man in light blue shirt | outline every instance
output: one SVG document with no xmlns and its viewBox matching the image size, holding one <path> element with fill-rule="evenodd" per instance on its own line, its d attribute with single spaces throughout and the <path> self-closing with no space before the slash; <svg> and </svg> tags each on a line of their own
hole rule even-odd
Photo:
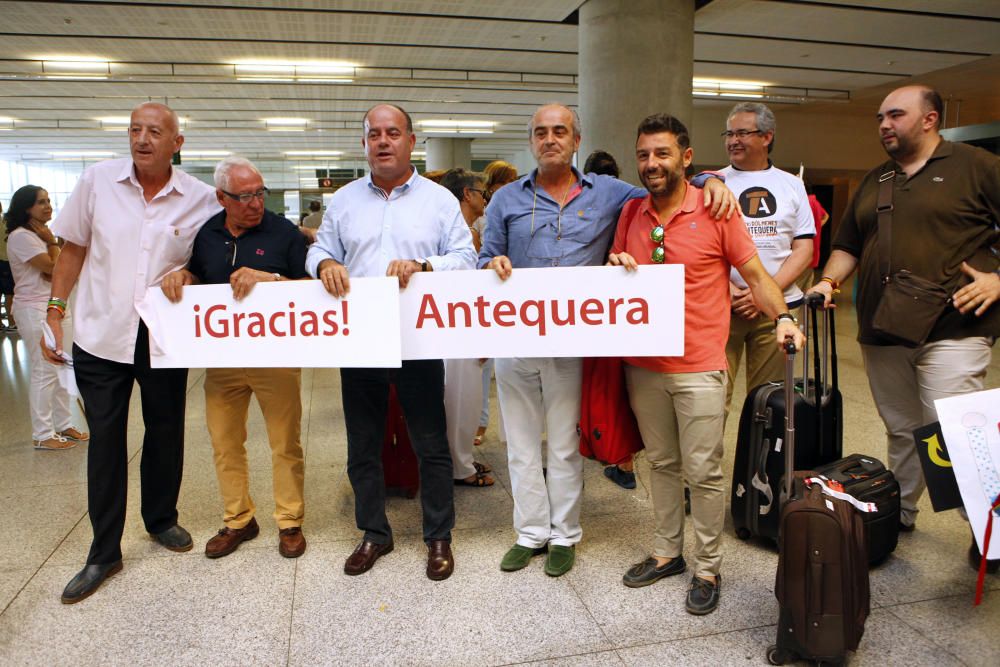
<svg viewBox="0 0 1000 667">
<path fill-rule="evenodd" d="M 495 360 L 498 393 L 508 435 L 508 454 L 517 542 L 502 559 L 501 570 L 514 571 L 526 567 L 533 556 L 548 550 L 545 571 L 549 576 L 561 576 L 573 568 L 576 545 L 583 535 L 579 520 L 583 480 L 583 460 L 579 452 L 576 427 L 580 417 L 581 358 L 513 358 Z M 647 196 L 646 191 L 609 176 L 581 173 L 571 166 L 581 138 L 579 118 L 571 109 L 556 103 L 537 108 L 529 126 L 529 141 L 538 169 L 497 191 L 487 209 L 487 226 L 477 266 L 493 269 L 504 281 L 515 267 L 591 266 L 605 264 L 621 208 L 629 199 Z M 737 202 L 730 191 L 718 180 L 705 190 L 705 199 L 713 214 L 733 213 Z M 548 446 L 547 466 L 543 464 L 541 437 L 545 432 Z"/>
<path fill-rule="evenodd" d="M 414 272 L 474 268 L 476 252 L 456 198 L 446 189 L 418 175 L 410 162 L 415 137 L 409 115 L 400 107 L 386 104 L 373 107 L 365 114 L 363 143 L 371 172 L 333 193 L 315 242 L 309 249 L 305 268 L 335 297 L 348 293 L 350 276 L 396 276 L 404 289 Z M 356 575 L 369 571 L 378 558 L 393 550 L 392 532 L 385 513 L 385 489 L 381 456 L 390 382 L 395 385 L 419 463 L 424 540 L 428 548 L 427 576 L 433 580 L 447 579 L 455 567 L 450 545 L 454 518 L 452 461 L 448 444 L 443 397 L 444 368 L 441 360 L 403 361 L 401 369 L 342 368 L 342 397 L 348 441 L 348 475 L 354 491 L 356 524 L 365 533 L 361 543 L 345 561 L 345 574 Z"/>
</svg>

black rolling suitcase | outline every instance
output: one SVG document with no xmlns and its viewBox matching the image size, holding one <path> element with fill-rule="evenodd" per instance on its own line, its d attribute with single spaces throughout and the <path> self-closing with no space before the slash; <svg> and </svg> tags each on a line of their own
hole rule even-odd
<svg viewBox="0 0 1000 667">
<path fill-rule="evenodd" d="M 896 548 L 899 534 L 900 512 L 900 487 L 892 472 L 887 470 L 879 460 L 862 454 L 852 454 L 842 459 L 816 468 L 818 475 L 826 479 L 839 483 L 845 492 L 860 501 L 874 503 L 876 510 L 862 514 L 866 532 L 869 564 L 874 565 L 884 561 Z"/>
<path fill-rule="evenodd" d="M 854 506 L 870 511 L 871 506 L 830 487 L 813 471 L 793 471 L 796 446 L 795 412 L 786 419 L 785 438 L 786 457 L 782 488 L 780 493 L 779 556 L 774 592 L 780 606 L 775 643 L 766 652 L 771 665 L 801 660 L 840 665 L 850 651 L 857 650 L 870 609 L 867 541 L 864 523 Z M 789 354 L 786 373 L 791 378 L 794 362 Z M 792 401 L 792 387 L 785 387 L 787 398 Z"/>
<path fill-rule="evenodd" d="M 737 538 L 746 539 L 756 536 L 777 540 L 779 515 L 778 497 L 784 468 L 783 435 L 786 402 L 783 382 L 755 386 L 747 396 L 740 417 L 731 494 L 731 512 Z M 842 398 L 838 385 L 835 328 L 832 311 L 822 309 L 822 296 L 818 299 L 809 299 L 804 310 L 804 329 L 811 339 L 803 348 L 803 378 L 795 382 L 794 403 L 794 420 L 798 427 L 798 443 L 792 469 L 809 470 L 842 457 Z M 810 377 L 809 350 L 811 344 L 813 348 L 813 370 L 816 377 Z"/>
</svg>

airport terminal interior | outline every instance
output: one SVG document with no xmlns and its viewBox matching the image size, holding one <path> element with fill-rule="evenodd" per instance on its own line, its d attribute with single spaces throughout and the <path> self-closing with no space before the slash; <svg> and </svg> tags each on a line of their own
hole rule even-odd
<svg viewBox="0 0 1000 667">
<path fill-rule="evenodd" d="M 128 112 L 141 101 L 165 102 L 179 113 L 186 141 L 175 164 L 208 183 L 220 157 L 243 155 L 259 165 L 269 190 L 266 206 L 298 223 L 300 213 L 368 170 L 360 143 L 364 110 L 380 102 L 398 103 L 413 115 L 418 142 L 412 160 L 420 171 L 458 166 L 478 170 L 494 159 L 508 160 L 525 174 L 534 166 L 525 129 L 535 107 L 556 100 L 580 111 L 584 137 L 579 164 L 594 147 L 616 152 L 624 179 L 637 183 L 631 146 L 637 122 L 653 111 L 673 112 L 690 124 L 696 169 L 724 167 L 729 160 L 719 135 L 735 102 L 762 101 L 778 116 L 773 164 L 806 177 L 831 215 L 822 252 L 863 175 L 884 160 L 875 118 L 879 103 L 891 89 L 914 82 L 935 86 L 945 100 L 944 135 L 998 152 L 1000 144 L 1000 2 L 961 0 L 512 0 L 492 5 L 463 0 L 109 1 L 0 2 L 0 204 L 28 182 L 48 189 L 57 215 L 83 170 L 103 159 L 128 156 Z M 260 535 L 223 559 L 206 559 L 203 547 L 222 525 L 222 508 L 205 420 L 204 369 L 189 370 L 184 468 L 178 515 L 196 543 L 188 554 L 169 553 L 149 538 L 140 519 L 139 469 L 143 429 L 138 391 L 133 392 L 128 429 L 129 487 L 122 570 L 80 604 L 62 605 L 59 593 L 86 560 L 92 534 L 87 509 L 87 443 L 63 452 L 32 449 L 27 344 L 16 331 L 0 331 L 0 665 L 762 665 L 776 634 L 775 547 L 765 541 L 737 539 L 729 516 L 724 532 L 721 601 L 717 612 L 700 618 L 684 612 L 687 577 L 672 577 L 640 590 L 622 586 L 622 573 L 649 554 L 654 526 L 648 462 L 639 454 L 634 491 L 612 484 L 597 461 L 585 461 L 581 540 L 573 570 L 559 579 L 544 575 L 540 558 L 518 572 L 501 572 L 499 562 L 514 540 L 512 499 L 495 384 L 491 391 L 490 423 L 476 459 L 493 466 L 495 486 L 455 489 L 454 574 L 443 582 L 427 580 L 418 500 L 393 495 L 387 504 L 396 548 L 363 576 L 345 576 L 342 564 L 359 540 L 346 468 L 346 438 L 338 369 L 305 368 L 302 377 L 307 551 L 297 560 L 280 557 L 272 500 L 271 462 L 263 419 L 255 402 L 249 415 L 247 451 Z M 901 534 L 896 552 L 870 572 L 871 614 L 851 665 L 1000 665 L 1000 574 L 987 575 L 982 605 L 972 606 L 977 574 L 968 564 L 969 525 L 955 510 L 935 513 L 925 494 L 914 531 Z M 844 397 L 844 450 L 886 459 L 885 429 L 874 404 L 859 350 L 851 283 L 846 283 L 836 314 L 840 388 Z M 737 423 L 731 415 L 725 434 L 726 485 L 731 481 Z M 603 97 L 619 101 L 618 121 L 581 103 Z M 1000 360 L 995 347 L 985 387 L 1000 388 Z M 746 396 L 742 370 L 735 379 L 737 410 Z M 648 89 L 658 107 L 642 106 Z M 87 426 L 79 404 L 74 423 Z M 659 29 L 661 40 L 640 39 Z"/>
</svg>

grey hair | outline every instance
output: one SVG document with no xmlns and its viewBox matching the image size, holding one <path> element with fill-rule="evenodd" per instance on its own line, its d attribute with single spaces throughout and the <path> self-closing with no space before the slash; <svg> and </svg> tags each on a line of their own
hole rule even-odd
<svg viewBox="0 0 1000 667">
<path fill-rule="evenodd" d="M 220 161 L 216 167 L 214 173 L 214 182 L 217 189 L 225 191 L 229 189 L 229 175 L 233 168 L 240 167 L 247 168 L 263 178 L 262 174 L 259 170 L 252 162 L 245 158 L 237 156 L 229 156 Z"/>
<path fill-rule="evenodd" d="M 582 125 L 577 111 L 559 102 L 550 102 L 542 105 L 535 110 L 529 120 L 527 126 L 529 138 L 533 134 L 534 126 L 534 117 L 540 109 L 551 106 L 563 108 L 571 113 L 573 126 L 572 129 L 575 137 L 581 137 L 582 131 Z"/>
<path fill-rule="evenodd" d="M 765 133 L 769 132 L 774 133 L 776 128 L 776 120 L 774 114 L 766 105 L 756 102 L 742 102 L 735 105 L 728 115 L 727 120 L 740 113 L 754 113 L 757 129 Z"/>
</svg>

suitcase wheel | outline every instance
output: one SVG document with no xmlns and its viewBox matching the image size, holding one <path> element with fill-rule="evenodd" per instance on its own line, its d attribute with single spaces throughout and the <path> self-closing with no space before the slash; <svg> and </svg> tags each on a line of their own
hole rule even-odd
<svg viewBox="0 0 1000 667">
<path fill-rule="evenodd" d="M 736 529 L 735 533 L 737 538 L 741 540 L 746 540 L 751 537 L 751 533 L 749 529 L 745 527 L 741 527 Z M 771 663 L 774 664 L 783 664 L 781 663 Z"/>
<path fill-rule="evenodd" d="M 783 665 L 790 661 L 792 656 L 787 652 L 776 645 L 771 645 L 767 651 L 767 659 L 770 664 L 775 665 Z"/>
</svg>

